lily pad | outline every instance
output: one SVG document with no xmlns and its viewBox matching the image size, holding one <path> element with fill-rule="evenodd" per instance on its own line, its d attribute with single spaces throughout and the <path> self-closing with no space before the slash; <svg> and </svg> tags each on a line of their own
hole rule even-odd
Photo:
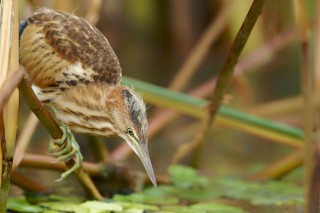
<svg viewBox="0 0 320 213">
<path fill-rule="evenodd" d="M 118 203 L 112 202 L 114 203 L 109 203 L 97 201 L 87 201 L 79 205 L 82 207 L 84 207 L 88 209 L 90 213 L 97 212 L 114 211 L 123 211 L 123 207 Z"/>
<path fill-rule="evenodd" d="M 179 201 L 177 198 L 168 196 L 167 197 L 155 196 L 151 196 L 147 194 L 143 193 L 132 193 L 134 194 L 126 195 L 118 195 L 114 196 L 113 200 L 117 201 L 130 202 L 140 203 L 151 204 L 161 205 L 170 204 L 175 204 L 179 202 Z"/>
<path fill-rule="evenodd" d="M 157 188 L 150 188 L 145 190 L 144 193 L 145 193 L 150 196 L 175 197 L 177 197 L 181 199 L 186 199 L 190 201 L 210 200 L 215 199 L 223 195 L 223 192 L 211 187 L 203 188 L 188 189 L 175 187 L 173 186 L 166 186 L 162 185 Z"/>
<path fill-rule="evenodd" d="M 200 187 L 204 187 L 208 186 L 209 182 L 208 179 L 203 177 L 199 176 L 197 170 L 194 169 L 190 167 L 181 166 L 177 165 L 174 165 L 169 167 L 168 171 L 170 175 L 172 181 L 174 185 L 180 188 Z"/>
<path fill-rule="evenodd" d="M 304 202 L 303 191 L 302 187 L 289 183 L 281 181 L 254 182 L 250 182 L 239 179 L 233 178 L 219 178 L 215 184 L 216 188 L 220 188 L 219 190 L 224 191 L 225 196 L 235 199 L 242 199 L 251 200 L 252 204 L 261 205 L 280 205 L 303 204 Z"/>
<path fill-rule="evenodd" d="M 33 212 L 31 213 L 43 212 L 43 209 L 40 207 L 35 205 L 31 205 L 25 198 L 10 198 L 8 201 L 7 205 L 7 209 L 17 212 Z"/>
<path fill-rule="evenodd" d="M 202 211 L 206 212 L 210 211 L 211 212 L 228 213 L 248 213 L 248 212 L 240 208 L 226 205 L 221 204 L 217 203 L 197 203 L 199 204 L 195 204 L 191 206 L 190 205 L 190 209 L 194 210 L 194 212 L 197 212 Z"/>
</svg>

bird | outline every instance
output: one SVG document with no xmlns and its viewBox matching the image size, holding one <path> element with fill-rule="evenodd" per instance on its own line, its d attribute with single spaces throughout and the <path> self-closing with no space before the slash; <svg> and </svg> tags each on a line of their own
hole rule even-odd
<svg viewBox="0 0 320 213">
<path fill-rule="evenodd" d="M 61 175 L 61 179 L 78 169 L 82 161 L 82 156 L 79 147 L 71 132 L 107 137 L 112 136 L 118 136 L 124 139 L 141 160 L 153 185 L 157 186 L 156 180 L 148 150 L 148 124 L 145 104 L 141 96 L 131 87 L 121 85 L 122 69 L 115 53 L 103 33 L 93 26 L 83 18 L 68 13 L 47 8 L 41 8 L 26 20 L 20 23 L 19 28 L 19 60 L 26 73 L 33 90 L 40 101 L 44 103 L 56 119 L 64 133 L 63 138 L 56 140 L 52 139 L 49 146 L 49 152 L 61 161 L 76 160 L 76 164 Z"/>
</svg>

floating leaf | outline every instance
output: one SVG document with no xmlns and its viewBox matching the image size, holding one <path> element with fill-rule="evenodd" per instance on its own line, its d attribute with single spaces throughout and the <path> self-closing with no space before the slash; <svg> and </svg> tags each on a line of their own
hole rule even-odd
<svg viewBox="0 0 320 213">
<path fill-rule="evenodd" d="M 38 204 L 42 207 L 44 207 L 50 210 L 59 211 L 63 211 L 63 212 L 67 211 L 81 213 L 88 213 L 88 209 L 79 205 L 79 203 L 65 202 L 45 202 Z"/>
<path fill-rule="evenodd" d="M 180 188 L 185 188 L 196 187 L 201 186 L 199 187 L 204 187 L 208 186 L 209 182 L 206 178 L 199 176 L 197 170 L 196 170 L 192 168 L 178 165 L 174 165 L 169 167 L 168 171 L 170 175 L 172 181 L 174 185 Z"/>
<path fill-rule="evenodd" d="M 163 206 L 163 210 L 176 213 L 196 213 L 194 212 L 201 213 L 215 212 L 222 213 L 248 213 L 248 212 L 240 208 L 225 205 L 217 203 L 200 203 L 189 206 L 177 205 L 167 206 Z"/>
<path fill-rule="evenodd" d="M 126 195 L 118 195 L 114 196 L 113 200 L 117 201 L 132 202 L 139 203 L 154 204 L 158 205 L 171 204 L 175 204 L 179 202 L 180 201 L 176 198 L 172 197 L 167 196 L 169 197 L 150 196 L 146 194 L 142 193 L 132 193 L 134 194 Z"/>
<path fill-rule="evenodd" d="M 215 199 L 223 195 L 223 192 L 211 187 L 203 188 L 189 189 L 179 188 L 172 186 L 166 186 L 162 185 L 156 188 L 150 188 L 145 190 L 144 193 L 151 196 L 158 196 L 167 197 L 167 196 L 180 198 L 181 199 L 186 199 L 192 201 L 209 200 Z"/>
<path fill-rule="evenodd" d="M 43 212 L 43 209 L 41 207 L 34 205 L 32 205 L 28 202 L 27 202 L 25 198 L 10 198 L 8 201 L 7 205 L 7 209 L 9 209 L 16 212 L 32 212 L 36 213 L 39 212 Z"/>
<path fill-rule="evenodd" d="M 297 186 L 293 184 L 288 183 L 281 181 L 268 181 L 263 183 L 255 182 L 250 182 L 239 179 L 231 178 L 221 178 L 217 180 L 217 181 L 215 186 L 224 192 L 225 196 L 236 199 L 245 199 L 250 200 L 253 204 L 260 205 L 284 205 L 299 204 L 303 204 L 304 200 L 302 187 Z"/>
<path fill-rule="evenodd" d="M 228 213 L 248 213 L 248 212 L 240 208 L 226 205 L 221 204 L 217 203 L 199 203 L 191 206 L 190 207 L 194 212 L 198 212 L 202 211 L 206 212 L 210 211 L 211 212 Z"/>
<path fill-rule="evenodd" d="M 124 210 L 129 211 L 130 209 L 130 211 L 135 209 L 150 210 L 158 210 L 159 208 L 157 206 L 153 205 L 142 204 L 129 202 L 116 202 L 119 204 L 122 206 L 123 206 Z"/>
<path fill-rule="evenodd" d="M 123 207 L 118 203 L 112 202 L 114 203 L 109 203 L 97 201 L 87 201 L 79 205 L 82 207 L 84 207 L 88 209 L 90 213 L 94 213 L 95 212 L 100 213 L 98 212 L 113 211 L 123 211 Z"/>
</svg>

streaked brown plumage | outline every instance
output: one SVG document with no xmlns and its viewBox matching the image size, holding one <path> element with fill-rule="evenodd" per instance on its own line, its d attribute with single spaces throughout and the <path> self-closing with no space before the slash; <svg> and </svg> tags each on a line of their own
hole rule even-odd
<svg viewBox="0 0 320 213">
<path fill-rule="evenodd" d="M 117 57 L 106 39 L 102 33 L 83 19 L 69 14 L 48 9 L 41 9 L 20 26 L 20 62 L 24 67 L 33 85 L 33 89 L 41 101 L 53 107 L 57 120 L 76 132 L 104 136 L 117 135 L 125 139 L 130 146 L 141 159 L 153 183 L 156 184 L 147 148 L 147 131 L 148 127 L 145 112 L 145 106 L 141 98 L 130 88 L 120 85 L 121 75 L 121 68 Z"/>
</svg>

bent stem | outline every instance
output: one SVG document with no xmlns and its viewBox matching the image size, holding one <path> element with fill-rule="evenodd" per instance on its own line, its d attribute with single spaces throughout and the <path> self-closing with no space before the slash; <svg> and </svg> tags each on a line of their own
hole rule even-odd
<svg viewBox="0 0 320 213">
<path fill-rule="evenodd" d="M 30 108 L 38 118 L 47 130 L 53 139 L 58 139 L 62 138 L 63 134 L 62 130 L 61 129 L 53 117 L 43 104 L 40 102 L 34 93 L 29 83 L 26 79 L 23 79 L 19 85 L 18 87 L 24 99 L 28 104 Z M 90 178 L 87 173 L 83 172 L 83 168 L 82 167 L 75 172 L 77 176 L 81 182 L 92 195 L 96 199 L 100 200 L 103 198 L 95 186 Z M 75 163 L 72 159 L 69 165 L 69 163 L 68 162 L 68 167 L 73 165 Z"/>
</svg>

